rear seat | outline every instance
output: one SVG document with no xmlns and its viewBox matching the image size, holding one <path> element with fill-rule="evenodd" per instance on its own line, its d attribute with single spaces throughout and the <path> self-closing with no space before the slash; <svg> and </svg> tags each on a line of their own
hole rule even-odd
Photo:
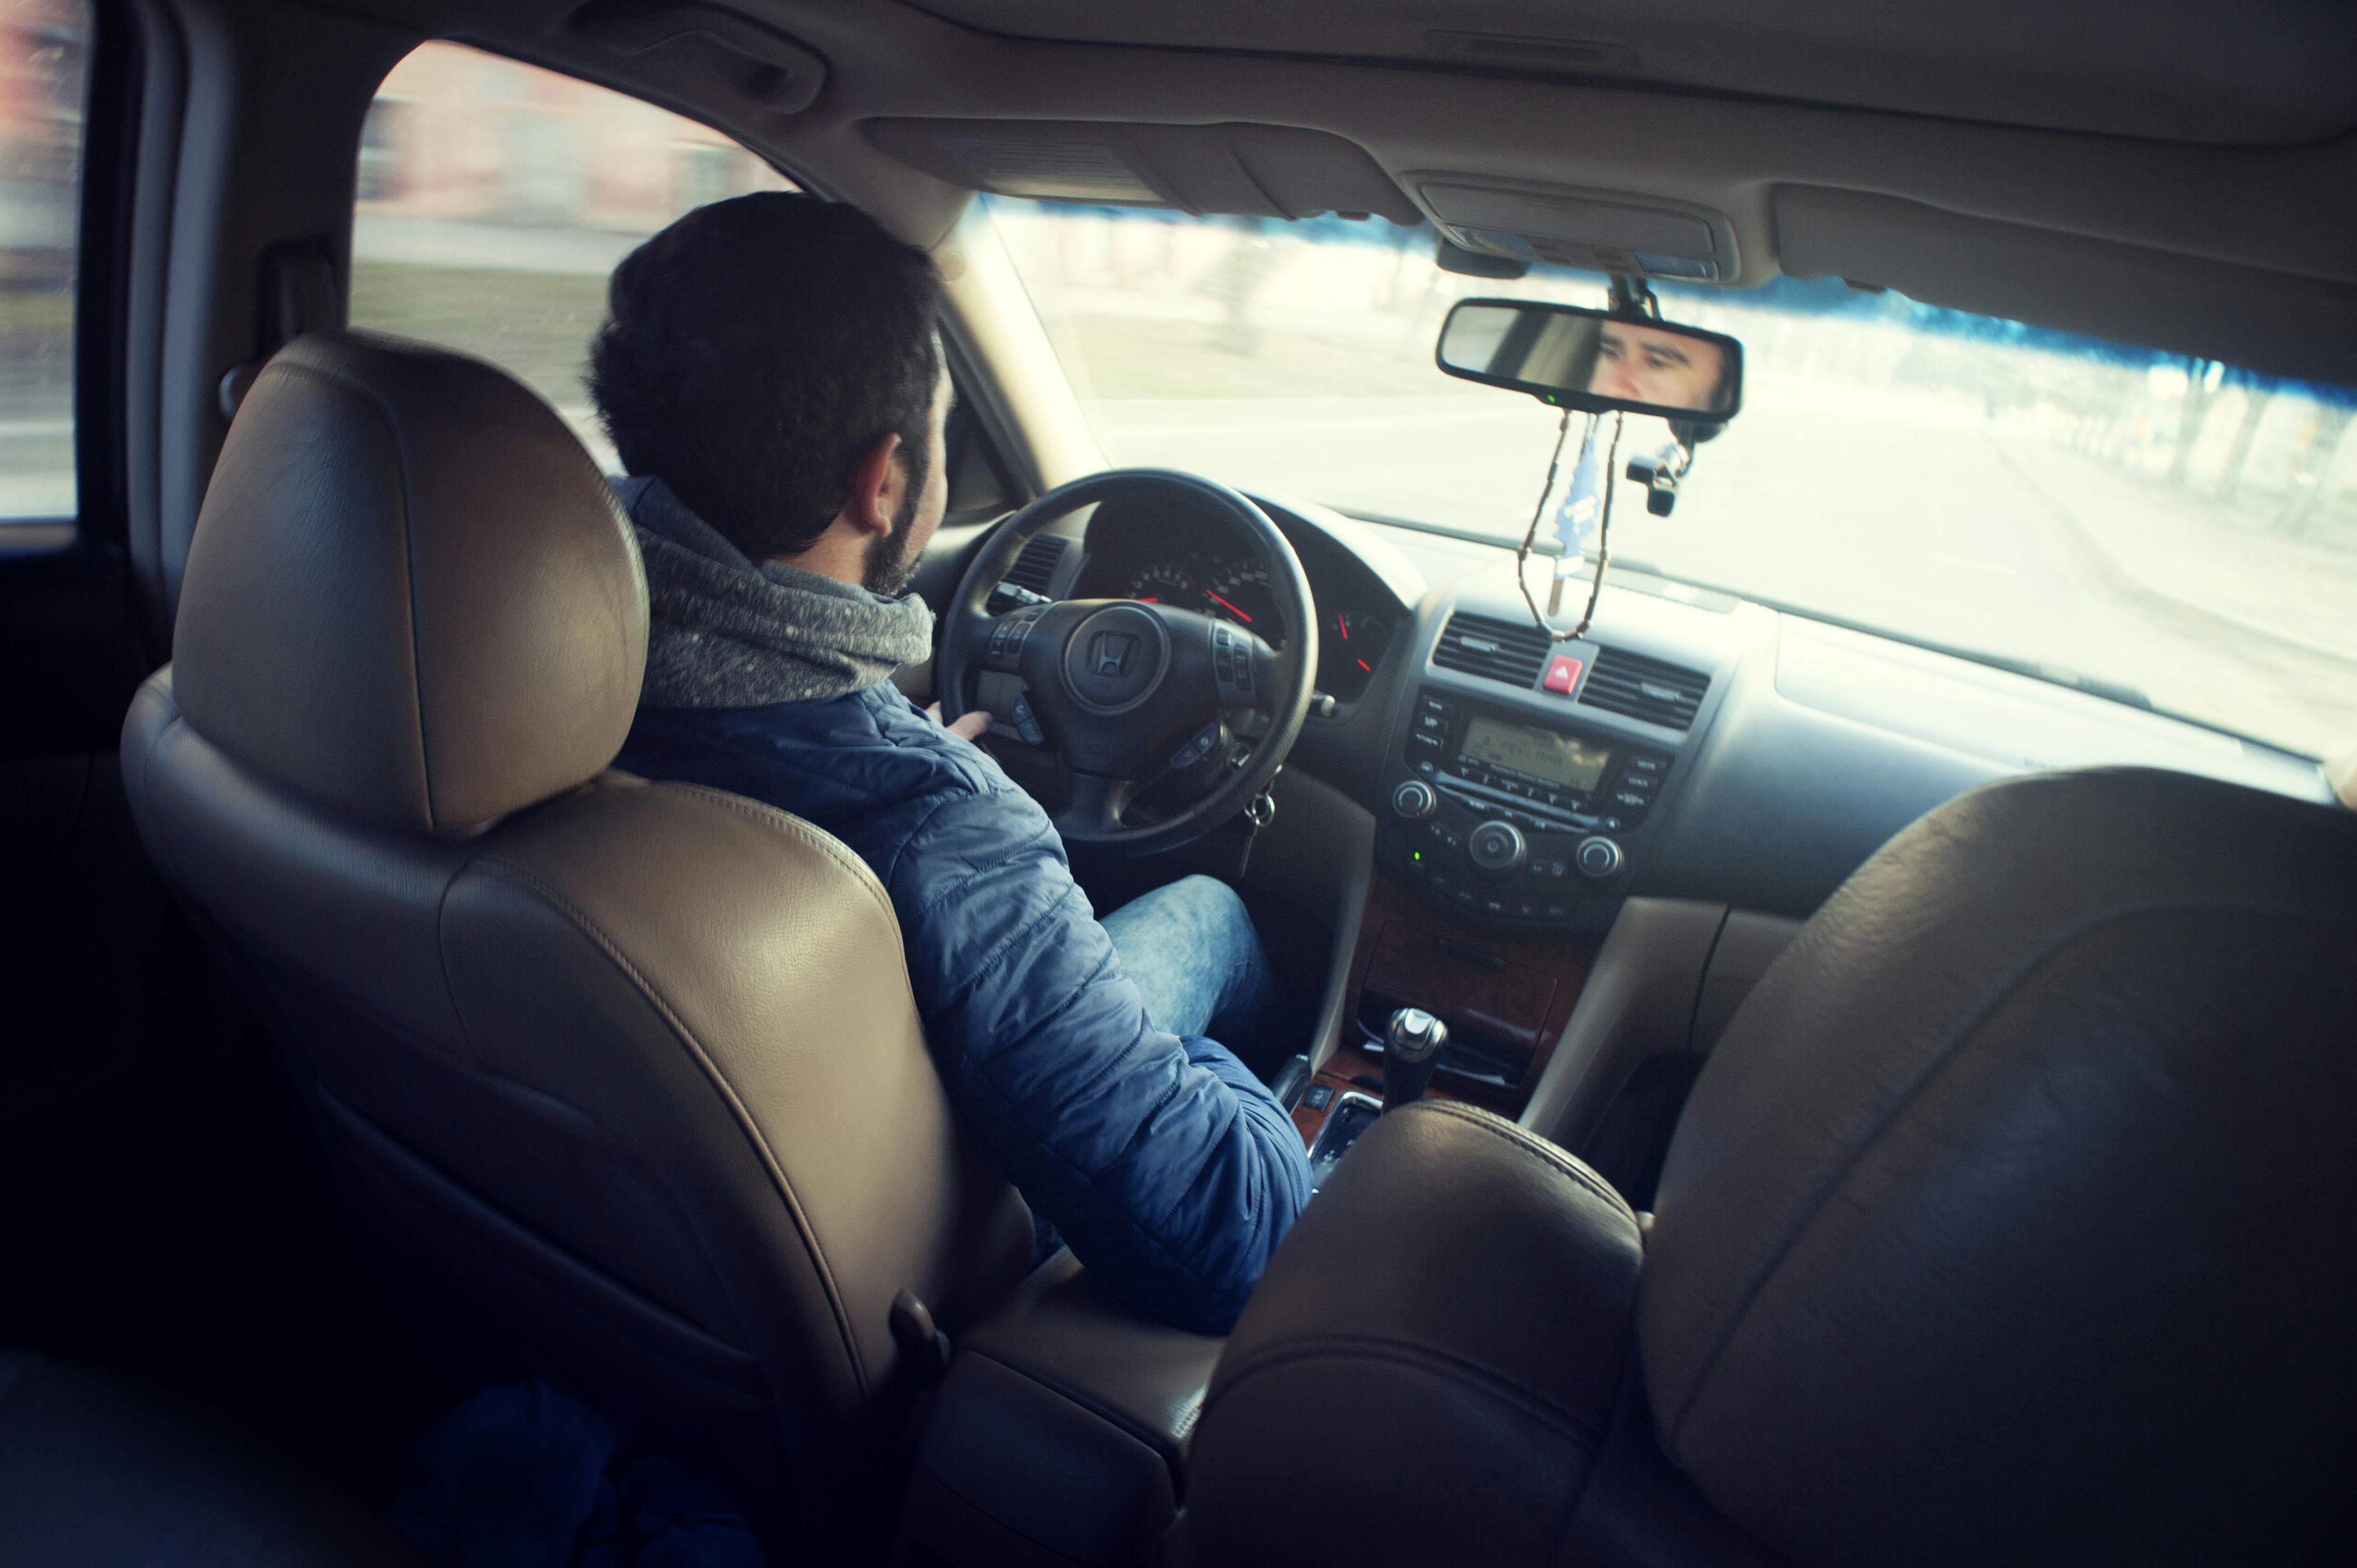
<svg viewBox="0 0 2357 1568">
<path fill-rule="evenodd" d="M 91 1370 L 37 1356 L 0 1352 L 0 1563 L 40 1564 L 44 1568 L 136 1568 L 149 1564 L 186 1568 L 422 1568 L 425 1561 L 380 1518 L 292 1459 L 188 1403 L 118 1375 Z"/>
</svg>

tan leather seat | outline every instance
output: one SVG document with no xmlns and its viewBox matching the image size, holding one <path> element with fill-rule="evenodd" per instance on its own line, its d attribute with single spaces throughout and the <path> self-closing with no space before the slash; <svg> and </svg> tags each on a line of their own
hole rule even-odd
<svg viewBox="0 0 2357 1568">
<path fill-rule="evenodd" d="M 499 371 L 465 358 L 357 334 L 313 334 L 283 350 L 262 373 L 231 429 L 194 534 L 170 665 L 145 683 L 126 719 L 122 752 L 132 806 L 156 864 L 263 1002 L 328 1125 L 372 1194 L 455 1274 L 502 1309 L 534 1358 L 620 1418 L 658 1423 L 791 1493 L 804 1538 L 838 1530 L 908 1391 L 888 1305 L 905 1288 L 954 1331 L 1022 1277 L 1033 1245 L 1028 1213 L 996 1167 L 961 1138 L 920 1032 L 891 907 L 866 866 L 823 832 L 745 799 L 605 771 L 631 723 L 645 650 L 647 596 L 633 537 L 600 474 L 553 411 Z"/>
<path fill-rule="evenodd" d="M 1649 1229 L 1598 1176 L 1564 1152 L 1483 1112 L 1427 1104 L 1384 1119 L 1351 1150 L 1277 1255 L 1223 1352 L 1191 1450 L 1186 1561 L 1202 1564 L 1806 1564 L 2347 1563 L 2357 1559 L 2351 1423 L 2357 1380 L 2357 815 L 2179 774 L 2130 769 L 2017 779 L 1958 799 L 1895 838 L 1827 903 L 1758 984 L 1703 1070 L 1676 1132 Z"/>
</svg>

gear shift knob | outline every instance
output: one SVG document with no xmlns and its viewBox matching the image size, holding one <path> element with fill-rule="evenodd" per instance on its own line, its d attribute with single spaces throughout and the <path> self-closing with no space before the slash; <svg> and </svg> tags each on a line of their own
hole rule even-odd
<svg viewBox="0 0 2357 1568">
<path fill-rule="evenodd" d="M 1448 1036 L 1447 1026 L 1432 1014 L 1408 1006 L 1394 1013 L 1386 1032 L 1383 1066 L 1384 1083 L 1383 1108 L 1385 1112 L 1422 1100 Z"/>
</svg>

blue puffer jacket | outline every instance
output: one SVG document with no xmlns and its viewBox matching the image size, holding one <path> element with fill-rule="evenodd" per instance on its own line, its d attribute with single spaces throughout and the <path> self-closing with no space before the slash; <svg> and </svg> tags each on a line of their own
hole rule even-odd
<svg viewBox="0 0 2357 1568">
<path fill-rule="evenodd" d="M 736 710 L 641 710 L 617 766 L 649 778 L 697 782 L 768 802 L 823 828 L 864 857 L 889 894 L 899 919 L 916 1004 L 955 1105 L 1004 1165 L 1012 1181 L 1107 1289 L 1136 1307 L 1187 1328 L 1225 1333 L 1309 1194 L 1308 1164 L 1291 1120 L 1255 1077 L 1219 1043 L 1157 1031 L 1070 872 L 1060 838 L 1043 811 L 979 748 L 947 733 L 888 682 L 845 697 Z"/>
</svg>

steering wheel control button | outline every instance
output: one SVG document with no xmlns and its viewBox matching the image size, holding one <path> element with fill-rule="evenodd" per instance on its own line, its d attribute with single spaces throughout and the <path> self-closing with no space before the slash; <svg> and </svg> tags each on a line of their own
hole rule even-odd
<svg viewBox="0 0 2357 1568">
<path fill-rule="evenodd" d="M 1017 667 L 1029 634 L 1042 613 L 1039 607 L 1020 610 L 1004 618 L 993 626 L 984 657 L 985 668 L 1012 671 Z"/>
<path fill-rule="evenodd" d="M 1025 693 L 1017 693 L 1011 702 L 1009 711 L 1018 735 L 1027 743 L 1035 746 L 1045 745 L 1046 736 Z"/>
<path fill-rule="evenodd" d="M 1406 820 L 1415 821 L 1429 817 L 1437 808 L 1437 799 L 1432 788 L 1421 779 L 1410 779 L 1400 784 L 1394 792 L 1392 804 L 1394 813 Z"/>
<path fill-rule="evenodd" d="M 1476 868 L 1492 875 L 1508 875 L 1519 867 L 1526 858 L 1527 845 L 1521 831 L 1509 822 L 1492 821 L 1482 823 L 1467 837 L 1467 856 Z"/>
<path fill-rule="evenodd" d="M 1581 875 L 1592 880 L 1604 880 L 1618 873 L 1623 863 L 1623 856 L 1618 845 L 1611 840 L 1598 836 L 1587 838 L 1580 843 L 1576 853 L 1576 864 Z"/>
<path fill-rule="evenodd" d="M 1144 606 L 1125 603 L 1109 606 L 1086 618 L 1072 631 L 1062 660 L 1067 687 L 1082 708 L 1103 716 L 1128 712 L 1143 704 L 1158 686 L 1169 662 L 1168 639 L 1159 618 Z"/>
<path fill-rule="evenodd" d="M 1172 756 L 1169 765 L 1173 770 L 1182 770 L 1195 766 L 1205 758 L 1222 738 L 1223 725 L 1215 720 L 1191 738 Z"/>
</svg>

